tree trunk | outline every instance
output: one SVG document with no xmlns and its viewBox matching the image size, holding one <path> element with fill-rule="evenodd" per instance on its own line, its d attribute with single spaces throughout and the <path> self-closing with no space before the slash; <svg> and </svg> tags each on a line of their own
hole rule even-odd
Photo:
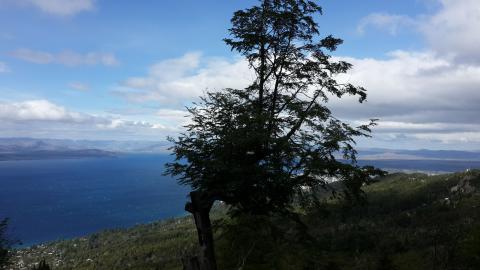
<svg viewBox="0 0 480 270">
<path fill-rule="evenodd" d="M 192 258 L 188 260 L 188 266 L 186 265 L 184 259 L 184 269 L 217 270 L 214 248 L 213 233 L 209 214 L 213 205 L 214 199 L 206 193 L 198 191 L 194 191 L 190 193 L 191 201 L 185 205 L 185 210 L 191 213 L 194 217 L 200 248 L 200 252 L 197 257 Z"/>
</svg>

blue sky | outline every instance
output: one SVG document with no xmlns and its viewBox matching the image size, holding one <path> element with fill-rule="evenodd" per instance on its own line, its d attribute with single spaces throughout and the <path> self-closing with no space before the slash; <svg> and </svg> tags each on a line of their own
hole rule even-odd
<svg viewBox="0 0 480 270">
<path fill-rule="evenodd" d="M 250 0 L 222 1 L 201 1 L 185 0 L 179 1 L 55 0 L 0 0 L 0 137 L 37 137 L 81 139 L 164 140 L 165 136 L 178 134 L 186 120 L 184 108 L 205 91 L 231 87 L 243 87 L 252 79 L 243 59 L 231 52 L 222 41 L 226 34 L 233 11 L 258 3 Z M 480 92 L 480 54 L 475 47 L 480 41 L 480 4 L 475 0 L 325 0 L 317 2 L 324 8 L 324 15 L 318 18 L 322 34 L 332 34 L 346 40 L 334 56 L 350 61 L 356 68 L 344 79 L 365 86 L 369 91 L 369 102 L 360 107 L 351 100 L 334 101 L 331 105 L 339 117 L 354 124 L 364 122 L 373 116 L 382 119 L 373 139 L 360 141 L 360 147 L 417 148 L 480 150 Z"/>
</svg>

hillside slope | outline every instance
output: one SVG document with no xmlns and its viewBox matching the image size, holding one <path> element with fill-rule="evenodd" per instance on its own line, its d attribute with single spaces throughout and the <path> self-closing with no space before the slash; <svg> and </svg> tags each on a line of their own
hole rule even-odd
<svg viewBox="0 0 480 270">
<path fill-rule="evenodd" d="M 363 206 L 348 206 L 336 200 L 326 200 L 322 205 L 305 209 L 302 216 L 309 239 L 295 233 L 288 221 L 247 218 L 240 218 L 236 221 L 224 220 L 222 230 L 217 231 L 217 249 L 220 269 L 333 269 L 480 269 L 480 171 L 470 171 L 462 173 L 432 176 L 421 174 L 393 174 L 366 188 L 368 204 Z M 82 238 L 51 243 L 15 251 L 15 269 L 25 269 L 43 258 L 56 269 L 181 269 L 180 259 L 183 255 L 192 253 L 195 249 L 196 236 L 192 220 L 187 217 L 120 230 L 110 230 Z"/>
</svg>

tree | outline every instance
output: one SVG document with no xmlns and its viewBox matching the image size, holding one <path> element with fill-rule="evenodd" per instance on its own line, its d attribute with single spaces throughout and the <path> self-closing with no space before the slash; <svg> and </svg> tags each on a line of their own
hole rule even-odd
<svg viewBox="0 0 480 270">
<path fill-rule="evenodd" d="M 8 221 L 9 220 L 5 219 L 0 221 L 0 269 L 3 269 L 8 265 L 9 261 L 9 254 L 10 242 L 6 237 L 5 235 L 7 227 Z"/>
<path fill-rule="evenodd" d="M 33 266 L 32 270 L 51 270 L 50 266 L 46 263 L 45 259 L 44 259 L 42 260 L 41 260 L 39 264 L 37 265 L 39 266 Z"/>
<path fill-rule="evenodd" d="M 362 185 L 371 181 L 372 177 L 382 172 L 372 167 L 359 167 L 356 162 L 355 137 L 369 136 L 374 120 L 365 125 L 354 127 L 334 117 L 327 106 L 329 100 L 347 95 L 357 96 L 362 103 L 366 98 L 366 89 L 336 80 L 339 74 L 346 73 L 353 65 L 343 61 L 335 61 L 330 55 L 343 41 L 330 35 L 321 38 L 315 17 L 323 11 L 314 1 L 300 0 L 263 0 L 251 8 L 235 12 L 231 21 L 230 36 L 224 40 L 233 50 L 244 56 L 255 75 L 255 79 L 246 89 L 227 89 L 217 92 L 208 92 L 199 102 L 188 108 L 192 121 L 177 139 L 169 138 L 174 144 L 172 149 L 176 157 L 176 161 L 168 164 L 166 173 L 178 177 L 180 183 L 190 185 L 194 191 L 190 211 L 201 208 L 203 217 L 209 211 L 214 200 L 220 200 L 231 206 L 229 214 L 242 213 L 261 215 L 275 213 L 292 213 L 296 201 L 310 203 L 316 199 L 316 190 L 326 188 L 333 178 L 342 181 L 346 188 L 340 193 L 349 199 L 360 198 Z M 335 158 L 339 153 L 343 156 L 344 162 Z M 193 200 L 202 202 L 199 208 Z"/>
</svg>

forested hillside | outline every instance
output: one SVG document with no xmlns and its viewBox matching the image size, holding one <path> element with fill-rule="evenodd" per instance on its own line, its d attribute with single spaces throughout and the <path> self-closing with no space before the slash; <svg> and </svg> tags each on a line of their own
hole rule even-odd
<svg viewBox="0 0 480 270">
<path fill-rule="evenodd" d="M 298 208 L 304 228 L 295 222 L 272 218 L 240 218 L 234 223 L 225 218 L 220 207 L 215 212 L 217 253 L 219 260 L 219 269 L 290 269 L 480 269 L 480 170 L 454 174 L 431 176 L 423 174 L 392 174 L 365 188 L 367 195 L 367 204 L 353 206 L 337 199 L 325 199 L 322 205 L 311 205 Z M 181 269 L 181 257 L 195 252 L 196 234 L 192 219 L 186 217 L 136 227 L 124 230 L 109 230 L 83 238 L 56 242 L 15 251 L 15 269 L 25 269 L 44 258 L 55 269 Z"/>
</svg>

